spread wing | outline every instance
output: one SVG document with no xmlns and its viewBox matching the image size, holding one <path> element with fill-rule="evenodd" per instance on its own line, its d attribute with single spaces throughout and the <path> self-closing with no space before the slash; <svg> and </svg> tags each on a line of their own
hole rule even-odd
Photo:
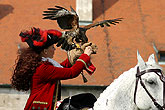
<svg viewBox="0 0 165 110">
<path fill-rule="evenodd" d="M 43 19 L 57 20 L 57 22 L 60 28 L 63 29 L 73 29 L 73 30 L 78 28 L 79 27 L 78 22 L 79 19 L 77 14 L 73 8 L 71 7 L 70 6 L 71 10 L 72 11 L 68 11 L 68 10 L 64 8 L 59 6 L 55 6 L 55 8 L 48 8 L 48 10 L 46 11 L 42 11 L 44 12 L 43 17 L 44 15 Z"/>
<path fill-rule="evenodd" d="M 115 25 L 120 22 L 118 21 L 122 21 L 123 18 L 116 18 L 118 19 L 107 20 L 101 21 L 88 25 L 82 28 L 85 28 L 87 30 L 93 27 L 100 26 L 102 27 L 106 26 L 110 27 L 112 25 L 110 24 Z"/>
</svg>

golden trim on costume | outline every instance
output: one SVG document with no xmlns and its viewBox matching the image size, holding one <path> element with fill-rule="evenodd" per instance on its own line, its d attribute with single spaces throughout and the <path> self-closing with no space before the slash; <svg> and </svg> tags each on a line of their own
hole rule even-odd
<svg viewBox="0 0 165 110">
<path fill-rule="evenodd" d="M 80 59 L 77 59 L 77 61 L 80 61 L 85 64 L 86 69 L 91 72 L 93 71 L 91 70 L 90 70 L 84 60 Z"/>
<path fill-rule="evenodd" d="M 33 104 L 48 104 L 48 102 L 35 101 L 33 101 Z"/>
<path fill-rule="evenodd" d="M 54 105 L 54 110 L 56 110 L 57 100 L 58 93 L 59 85 L 59 80 L 57 80 L 57 87 L 56 85 L 57 89 L 56 87 L 56 93 Z"/>
</svg>

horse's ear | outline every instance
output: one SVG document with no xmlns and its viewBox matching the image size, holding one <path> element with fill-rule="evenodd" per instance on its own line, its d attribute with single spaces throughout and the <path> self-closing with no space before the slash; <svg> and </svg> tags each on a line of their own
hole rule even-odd
<svg viewBox="0 0 165 110">
<path fill-rule="evenodd" d="M 144 70 L 146 68 L 146 64 L 143 59 L 139 53 L 138 49 L 137 51 L 137 55 L 138 65 L 140 69 L 140 70 Z"/>
<path fill-rule="evenodd" d="M 148 62 L 152 64 L 155 63 L 156 63 L 154 54 L 151 54 L 148 59 Z"/>
</svg>

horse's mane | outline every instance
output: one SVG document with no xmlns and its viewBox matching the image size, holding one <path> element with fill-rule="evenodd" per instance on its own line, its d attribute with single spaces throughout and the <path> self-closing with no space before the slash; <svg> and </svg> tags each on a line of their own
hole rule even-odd
<svg viewBox="0 0 165 110">
<path fill-rule="evenodd" d="M 124 96 L 129 94 L 126 93 L 129 93 L 130 94 L 129 90 L 130 92 L 132 89 L 132 85 L 135 80 L 135 75 L 137 66 L 134 66 L 136 67 L 129 69 L 131 70 L 126 71 L 122 74 L 109 85 L 103 92 L 104 93 L 101 93 L 99 98 L 97 100 L 94 106 L 94 110 L 96 107 L 96 110 L 98 109 L 98 110 L 102 108 L 102 109 L 107 110 L 108 110 L 107 107 L 110 108 L 107 106 L 111 106 L 109 104 L 115 105 L 123 103 L 122 101 L 122 97 L 128 97 L 128 101 L 129 100 L 133 100 L 128 96 Z M 120 91 L 118 93 L 117 91 L 120 87 Z M 116 96 L 120 98 L 119 100 L 118 99 L 114 99 L 117 97 Z M 127 99 L 124 99 L 125 102 Z M 119 101 L 116 103 L 115 102 L 115 101 Z M 115 103 L 115 104 L 111 104 L 114 103 Z M 122 94 L 121 92 L 122 90 Z M 125 87 L 126 86 L 128 87 Z"/>
</svg>

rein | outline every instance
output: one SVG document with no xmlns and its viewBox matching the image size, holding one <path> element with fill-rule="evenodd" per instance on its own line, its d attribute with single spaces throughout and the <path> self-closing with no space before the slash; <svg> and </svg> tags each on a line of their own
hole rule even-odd
<svg viewBox="0 0 165 110">
<path fill-rule="evenodd" d="M 149 96 L 153 102 L 154 104 L 158 109 L 159 110 L 165 110 L 165 76 L 163 74 L 161 69 L 151 69 L 145 70 L 140 72 L 139 67 L 137 67 L 136 80 L 136 82 L 134 94 L 134 102 L 136 105 L 136 95 L 138 84 L 139 79 L 140 81 L 140 83 L 141 85 Z M 145 73 L 149 73 L 147 72 L 153 72 L 157 74 L 162 82 L 163 82 L 163 106 L 160 105 L 150 93 L 147 89 L 141 78 L 141 76 L 145 74 Z"/>
</svg>

